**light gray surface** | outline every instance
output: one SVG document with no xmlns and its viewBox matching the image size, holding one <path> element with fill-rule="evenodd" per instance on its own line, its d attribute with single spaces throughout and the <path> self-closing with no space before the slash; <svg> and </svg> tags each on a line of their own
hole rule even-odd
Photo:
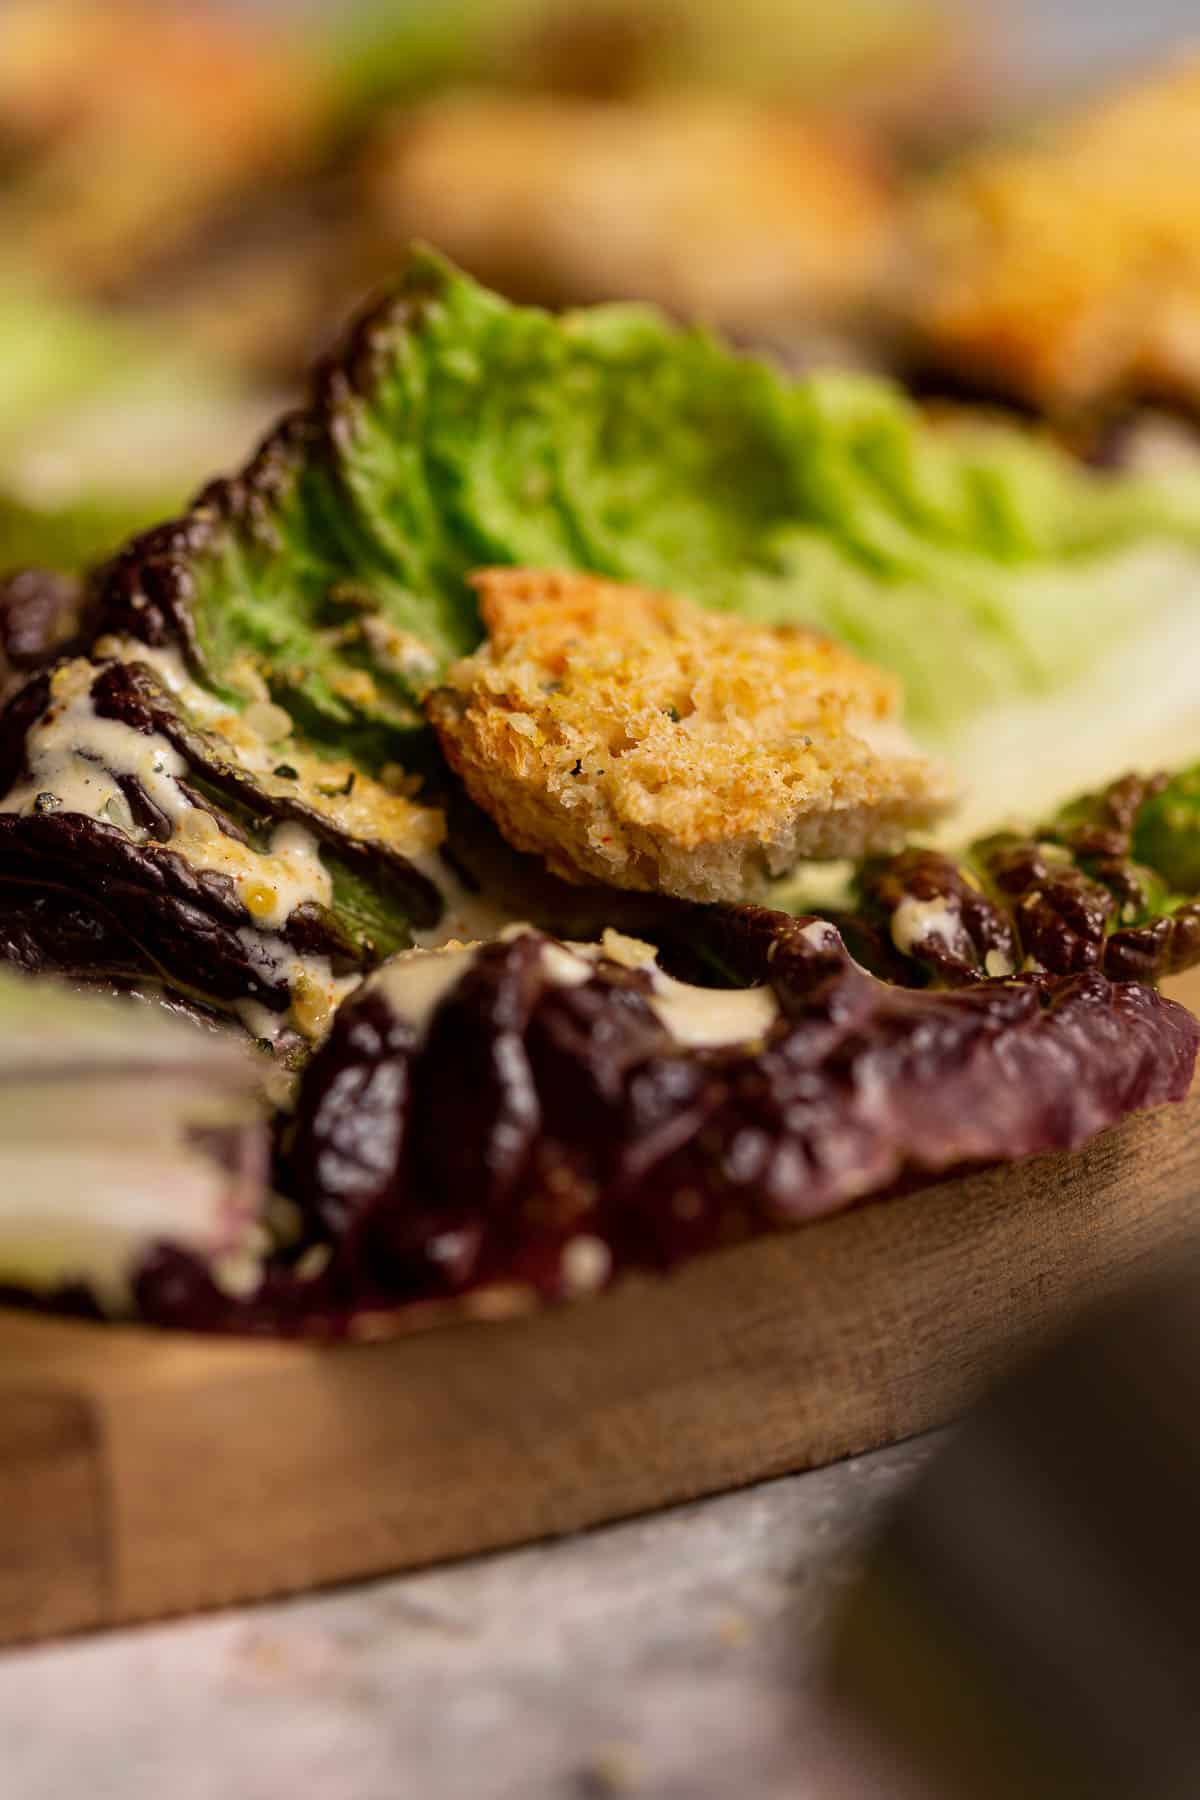
<svg viewBox="0 0 1200 1800">
<path fill-rule="evenodd" d="M 600 1800 L 611 1793 L 658 1800 L 880 1800 L 878 1777 L 856 1779 L 818 1716 L 815 1675 L 829 1606 L 852 1573 L 865 1533 L 929 1452 L 927 1440 L 584 1536 L 315 1598 L 0 1657 L 0 1792 L 5 1800 L 509 1800 Z"/>
<path fill-rule="evenodd" d="M 1060 84 L 1104 78 L 1123 66 L 1153 57 L 1181 41 L 1200 40 L 1200 6 L 1193 0 L 1059 0 L 959 0 L 964 11 L 1000 25 L 1006 42 L 1012 46 L 1012 60 L 1035 92 L 1054 91 Z"/>
</svg>

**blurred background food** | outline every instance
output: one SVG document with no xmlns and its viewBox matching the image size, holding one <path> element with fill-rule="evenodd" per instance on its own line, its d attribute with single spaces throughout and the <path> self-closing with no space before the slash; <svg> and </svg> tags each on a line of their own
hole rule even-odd
<svg viewBox="0 0 1200 1800">
<path fill-rule="evenodd" d="M 811 282 L 815 306 L 857 300 L 877 254 L 889 194 L 880 173 L 894 144 L 946 136 L 977 104 L 984 63 L 973 33 L 937 0 L 849 0 L 833 15 L 815 0 L 752 0 L 736 9 L 713 0 L 354 0 L 336 7 L 246 8 L 215 0 L 10 0 L 0 17 L 0 270 L 36 277 L 58 293 L 164 313 L 233 359 L 272 373 L 297 366 L 364 277 L 389 266 L 414 225 L 502 271 L 518 286 L 565 300 L 641 293 L 715 318 L 761 308 L 764 290 L 781 310 Z M 576 174 L 589 196 L 577 210 L 570 197 Z M 740 280 L 724 265 L 747 262 Z"/>
<path fill-rule="evenodd" d="M 1170 61 L 1060 117 L 1040 121 L 1015 140 L 969 152 L 920 189 L 915 206 L 913 250 L 918 272 L 914 322 L 929 362 L 976 388 L 1004 394 L 1041 411 L 1064 415 L 1146 398 L 1194 408 L 1200 397 L 1200 212 L 1195 199 L 1195 167 L 1200 154 L 1200 56 Z"/>
<path fill-rule="evenodd" d="M 1104 71 L 1064 84 L 1065 23 L 956 0 L 502 0 L 9 0 L 0 10 L 0 569 L 34 561 L 70 569 L 95 559 L 133 528 L 171 511 L 213 470 L 234 466 L 368 289 L 392 277 L 413 238 L 428 240 L 505 294 L 558 307 L 609 299 L 644 299 L 799 369 L 830 364 L 890 368 L 932 394 L 1032 409 L 1090 455 L 1122 461 L 1193 455 L 1191 432 L 1129 425 L 1129 408 L 1147 401 L 1190 412 L 1200 383 L 1200 213 L 1189 203 L 1190 144 L 1200 137 L 1200 79 L 1195 61 L 1154 70 L 1112 95 Z"/>
<path fill-rule="evenodd" d="M 229 198 L 291 169 L 306 153 L 320 122 L 323 99 L 315 69 L 289 40 L 215 8 L 159 5 L 155 0 L 9 0 L 0 12 L 0 143 L 3 153 L 3 254 L 78 292 L 120 292 L 175 246 L 202 229 Z"/>
<path fill-rule="evenodd" d="M 341 35 L 359 94 L 412 94 L 459 83 L 482 83 L 523 91 L 549 91 L 623 100 L 669 90 L 711 87 L 805 104 L 833 105 L 918 134 L 941 131 L 959 107 L 969 110 L 973 95 L 978 31 L 961 9 L 939 0 L 849 0 L 833 9 L 815 0 L 743 0 L 736 8 L 721 0 L 410 0 L 353 0 L 343 11 Z M 933 100 L 941 118 L 930 117 Z"/>
<path fill-rule="evenodd" d="M 0 569 L 33 562 L 69 570 L 98 558 L 131 531 L 174 510 L 206 475 L 237 463 L 366 290 L 394 273 L 412 236 L 432 239 L 500 288 L 558 305 L 601 298 L 641 297 L 804 360 L 858 360 L 878 354 L 871 304 L 895 257 L 899 159 L 935 118 L 939 137 L 969 114 L 982 84 L 977 37 L 933 0 L 846 0 L 834 23 L 818 1 L 750 0 L 735 13 L 716 0 L 353 0 L 347 5 L 238 5 L 226 0 L 9 0 L 0 10 Z"/>
<path fill-rule="evenodd" d="M 796 341 L 803 329 L 843 329 L 845 358 L 854 358 L 853 333 L 870 343 L 870 301 L 879 291 L 895 248 L 896 184 L 886 148 L 843 121 L 827 121 L 784 106 L 712 92 L 667 94 L 618 103 L 559 95 L 520 97 L 461 91 L 397 113 L 381 124 L 363 161 L 359 199 L 364 252 L 376 268 L 392 267 L 412 238 L 429 240 L 495 287 L 549 305 L 632 297 L 653 301 L 679 317 L 711 321 L 738 336 Z"/>
<path fill-rule="evenodd" d="M 74 570 L 102 556 L 127 535 L 175 511 L 198 483 L 248 449 L 269 420 L 277 400 L 234 366 L 156 321 L 140 322 L 84 305 L 29 279 L 0 280 L 0 569 L 37 564 L 61 570 Z"/>
</svg>

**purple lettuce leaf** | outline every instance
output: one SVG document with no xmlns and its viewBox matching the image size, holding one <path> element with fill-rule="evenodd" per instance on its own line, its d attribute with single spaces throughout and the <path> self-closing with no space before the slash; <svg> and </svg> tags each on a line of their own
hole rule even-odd
<svg viewBox="0 0 1200 1800">
<path fill-rule="evenodd" d="M 137 1299 L 149 1318 L 221 1329 L 352 1329 L 354 1312 L 467 1296 L 501 1285 L 554 1299 L 601 1287 L 626 1268 L 663 1269 L 697 1253 L 777 1227 L 831 1214 L 908 1178 L 1076 1147 L 1133 1111 L 1184 1097 L 1192 1078 L 1200 1027 L 1187 1011 L 1140 983 L 1114 983 L 1095 968 L 1064 977 L 1030 974 L 947 992 L 890 986 L 853 963 L 834 927 L 752 908 L 710 914 L 714 954 L 743 981 L 769 985 L 777 1017 L 758 1039 L 702 1049 L 680 1041 L 656 1006 L 650 971 L 600 957 L 586 979 L 566 984 L 555 974 L 553 941 L 531 930 L 479 950 L 420 1024 L 400 1002 L 395 976 L 373 979 L 345 1004 L 306 1074 L 281 1146 L 280 1181 L 304 1214 L 304 1243 L 328 1246 L 328 1266 L 307 1283 L 279 1268 L 258 1296 L 241 1306 L 221 1296 L 198 1268 L 166 1256 L 144 1272 Z"/>
<path fill-rule="evenodd" d="M 869 861 L 858 870 L 854 912 L 838 920 L 855 955 L 878 974 L 903 984 L 955 987 L 981 982 L 1023 967 L 1061 976 L 1097 968 L 1114 980 L 1157 982 L 1200 963 L 1200 806 L 1200 770 L 1186 767 L 1172 774 L 1125 775 L 1100 792 L 1079 797 L 1033 833 L 1001 832 L 979 840 L 956 857 L 931 848 L 909 847 L 892 858 Z"/>
</svg>

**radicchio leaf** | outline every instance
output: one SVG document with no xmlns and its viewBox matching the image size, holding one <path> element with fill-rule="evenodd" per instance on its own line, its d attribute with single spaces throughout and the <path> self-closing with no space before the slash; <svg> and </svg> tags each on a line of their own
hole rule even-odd
<svg viewBox="0 0 1200 1800">
<path fill-rule="evenodd" d="M 342 821 L 312 787 L 312 761 L 295 752 L 308 783 L 288 763 L 267 771 L 241 758 L 233 743 L 195 725 L 152 669 L 137 663 L 74 659 L 32 677 L 0 716 L 0 957 L 25 969 L 48 969 L 119 986 L 148 979 L 196 1004 L 236 1011 L 250 1003 L 277 1017 L 284 1034 L 318 1036 L 340 980 L 363 973 L 409 941 L 412 926 L 436 924 L 443 906 L 439 889 L 392 844 Z M 315 857 L 311 891 L 303 862 L 296 900 L 282 917 L 270 913 L 280 875 L 275 834 L 283 827 L 299 832 Z M 387 817 L 437 827 L 438 818 L 378 789 Z"/>
<path fill-rule="evenodd" d="M 290 1328 L 345 1329 L 356 1311 L 466 1295 L 501 1283 L 556 1298 L 601 1285 L 625 1268 L 656 1268 L 770 1228 L 824 1216 L 886 1189 L 902 1178 L 1077 1146 L 1133 1110 L 1183 1098 L 1191 1080 L 1200 1027 L 1187 1011 L 1138 983 L 1113 983 L 1097 970 L 987 981 L 958 992 L 914 991 L 882 982 L 853 963 L 833 926 L 752 909 L 725 909 L 709 917 L 718 957 L 743 980 L 768 987 L 777 1017 L 758 1039 L 702 1049 L 687 1045 L 658 1006 L 657 972 L 601 955 L 582 978 L 561 978 L 562 945 L 528 930 L 476 952 L 423 1021 L 398 1003 L 397 975 L 370 981 L 344 1007 L 305 1076 L 283 1146 L 281 1179 L 305 1214 L 307 1241 L 329 1246 L 329 1268 L 305 1290 L 277 1276 L 247 1308 L 223 1300 L 200 1271 L 159 1264 L 140 1285 L 140 1303 L 151 1317 L 234 1329 L 261 1328 L 272 1316 Z"/>
<path fill-rule="evenodd" d="M 958 857 L 919 847 L 865 866 L 858 875 L 858 909 L 840 921 L 857 956 L 891 980 L 948 987 L 977 983 L 1024 967 L 1060 975 L 1098 968 L 1114 980 L 1159 981 L 1200 962 L 1200 769 L 1174 775 L 1125 776 L 1098 794 L 1083 796 L 1034 834 L 999 833 L 980 840 Z"/>
</svg>

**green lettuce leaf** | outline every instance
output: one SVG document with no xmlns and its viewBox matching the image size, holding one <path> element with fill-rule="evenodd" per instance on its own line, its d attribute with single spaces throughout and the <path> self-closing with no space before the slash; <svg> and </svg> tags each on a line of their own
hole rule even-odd
<svg viewBox="0 0 1200 1800">
<path fill-rule="evenodd" d="M 1090 472 L 1017 427 L 937 428 L 894 386 L 873 377 L 824 374 L 797 383 L 638 306 L 599 307 L 561 317 L 504 303 L 429 253 L 416 254 L 399 289 L 361 323 L 343 358 L 326 369 L 311 407 L 284 424 L 241 478 L 212 487 L 184 521 L 133 546 L 107 585 L 114 619 L 130 631 L 155 629 L 186 644 L 196 674 L 232 702 L 246 691 L 247 661 L 306 730 L 375 761 L 395 753 L 395 729 L 417 723 L 414 701 L 452 658 L 475 647 L 480 629 L 466 574 L 488 562 L 576 567 L 685 592 L 708 606 L 827 629 L 905 678 L 912 724 L 943 744 L 988 710 L 1057 696 L 1158 614 L 1194 613 L 1200 574 L 1200 477 L 1164 480 Z M 1168 561 L 1158 588 L 1141 577 L 1139 558 Z"/>
<path fill-rule="evenodd" d="M 1133 843 L 1134 854 L 1153 869 L 1178 893 L 1200 895 L 1200 765 L 1176 773 L 1161 789 L 1150 796 L 1138 816 Z"/>
</svg>

